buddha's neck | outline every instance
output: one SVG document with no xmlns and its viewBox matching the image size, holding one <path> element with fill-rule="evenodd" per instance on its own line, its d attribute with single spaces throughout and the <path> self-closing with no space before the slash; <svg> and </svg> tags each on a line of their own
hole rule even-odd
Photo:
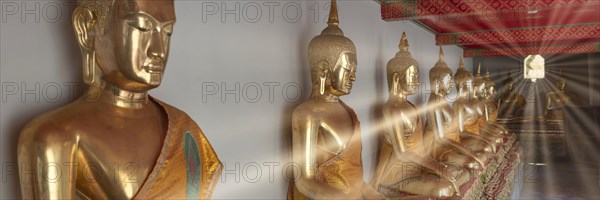
<svg viewBox="0 0 600 200">
<path fill-rule="evenodd" d="M 148 103 L 148 92 L 133 92 L 119 88 L 113 85 L 106 82 L 102 82 L 96 87 L 91 87 L 87 90 L 87 94 L 89 95 L 98 97 L 96 100 L 118 107 L 122 108 L 135 109 L 140 109 L 145 107 Z"/>
<path fill-rule="evenodd" d="M 406 95 L 401 92 L 391 92 L 390 90 L 390 93 L 388 101 L 391 102 L 401 102 L 399 103 L 407 102 L 407 95 Z"/>
<path fill-rule="evenodd" d="M 315 89 L 314 87 L 312 91 L 311 98 L 312 100 L 318 102 L 332 103 L 339 102 L 339 96 L 334 95 L 326 91 L 322 94 L 321 95 L 318 85 Z"/>
<path fill-rule="evenodd" d="M 469 97 L 469 93 L 468 90 L 467 90 L 463 88 L 459 88 L 458 91 L 457 97 L 463 99 L 465 99 Z"/>
</svg>

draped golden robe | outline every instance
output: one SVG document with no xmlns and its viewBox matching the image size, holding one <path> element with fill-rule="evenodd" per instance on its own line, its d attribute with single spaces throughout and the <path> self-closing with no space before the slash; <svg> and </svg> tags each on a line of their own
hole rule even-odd
<svg viewBox="0 0 600 200">
<path fill-rule="evenodd" d="M 404 180 L 411 177 L 423 175 L 420 168 L 416 163 L 405 163 L 397 158 L 394 152 L 392 145 L 386 140 L 383 137 L 380 147 L 378 161 L 375 177 L 372 184 L 376 189 L 381 191 L 378 187 L 389 187 L 394 188 L 394 185 L 400 180 Z M 422 124 L 420 116 L 418 116 L 417 128 L 414 133 L 406 137 L 407 150 L 413 152 L 418 155 L 423 155 L 422 149 L 418 149 L 423 146 L 423 139 Z"/>
<path fill-rule="evenodd" d="M 222 170 L 222 165 L 211 145 L 199 127 L 186 113 L 156 99 L 151 98 L 151 100 L 157 102 L 164 110 L 167 116 L 168 122 L 168 131 L 161 151 L 155 166 L 154 167 L 140 189 L 133 199 L 210 199 L 211 196 Z"/>
<path fill-rule="evenodd" d="M 353 110 L 342 101 L 340 99 L 339 102 L 346 110 L 351 117 L 354 128 L 354 132 L 345 149 L 336 156 L 319 165 L 317 168 L 317 181 L 330 185 L 338 191 L 352 197 L 352 199 L 361 199 L 365 198 L 378 197 L 378 194 L 367 184 L 363 180 L 362 157 L 362 146 L 359 122 Z M 300 192 L 296 187 L 293 180 L 291 180 L 288 192 L 287 199 L 292 200 L 307 200 L 310 199 Z"/>
<path fill-rule="evenodd" d="M 419 163 L 409 162 L 404 162 L 398 159 L 391 144 L 384 138 L 380 145 L 379 154 L 376 173 L 371 185 L 378 191 L 385 196 L 389 198 L 397 198 L 406 197 L 415 198 L 419 195 L 424 198 L 434 189 L 440 191 L 444 189 L 454 190 L 452 183 L 434 174 L 423 167 Z M 415 132 L 406 136 L 407 150 L 417 155 L 426 157 L 423 148 L 423 128 L 420 114 L 417 118 L 417 123 Z M 458 178 L 463 182 L 468 181 L 468 176 Z M 420 194 L 418 194 L 424 192 L 426 193 Z"/>
<path fill-rule="evenodd" d="M 425 142 L 427 152 L 433 160 L 456 166 L 464 166 L 475 163 L 473 159 L 475 157 L 468 156 L 460 153 L 453 147 L 435 139 L 432 124 L 428 121 L 426 122 L 424 136 L 426 143 Z M 459 126 L 456 114 L 452 117 L 453 121 L 443 121 L 444 137 L 460 144 L 467 149 L 480 151 L 484 148 L 485 144 L 480 141 L 471 139 L 461 138 Z M 481 154 L 476 157 L 485 163 L 488 159 L 488 155 Z"/>
</svg>

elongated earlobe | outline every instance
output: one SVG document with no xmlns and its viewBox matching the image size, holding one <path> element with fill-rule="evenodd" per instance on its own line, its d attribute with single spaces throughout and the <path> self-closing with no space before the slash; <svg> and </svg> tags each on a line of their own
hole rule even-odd
<svg viewBox="0 0 600 200">
<path fill-rule="evenodd" d="M 97 81 L 98 74 L 96 67 L 96 57 L 94 49 L 94 41 L 95 37 L 93 29 L 97 21 L 96 16 L 88 9 L 79 7 L 74 11 L 72 21 L 77 40 L 82 54 L 83 78 L 84 83 L 88 84 L 92 84 Z"/>
<path fill-rule="evenodd" d="M 323 94 L 324 96 L 326 84 L 328 73 L 329 75 L 329 71 L 328 70 L 324 70 L 319 78 L 320 79 L 319 82 L 319 92 L 322 96 Z"/>
<path fill-rule="evenodd" d="M 400 79 L 399 75 L 398 73 L 394 73 L 392 79 L 393 77 L 392 82 L 393 80 L 392 85 L 392 92 L 390 92 L 394 95 L 398 95 L 398 90 Z"/>
</svg>

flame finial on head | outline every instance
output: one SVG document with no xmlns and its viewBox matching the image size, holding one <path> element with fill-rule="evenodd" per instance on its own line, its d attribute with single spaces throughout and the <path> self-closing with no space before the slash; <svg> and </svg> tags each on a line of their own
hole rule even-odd
<svg viewBox="0 0 600 200">
<path fill-rule="evenodd" d="M 489 68 L 486 67 L 486 75 L 485 76 L 489 78 L 490 76 Z"/>
<path fill-rule="evenodd" d="M 339 21 L 337 5 L 336 0 L 332 0 L 331 3 L 330 12 L 327 24 L 328 24 L 327 28 L 326 28 L 322 31 L 321 35 L 338 35 L 342 36 L 344 35 L 343 31 L 339 27 Z"/>
<path fill-rule="evenodd" d="M 409 45 L 406 33 L 404 31 L 401 38 L 400 44 L 399 46 L 401 51 L 405 51 L 406 52 L 408 51 Z"/>
<path fill-rule="evenodd" d="M 464 60 L 462 56 L 460 56 L 459 64 L 459 68 L 464 68 Z"/>
<path fill-rule="evenodd" d="M 478 64 L 477 74 L 476 74 L 479 78 L 481 75 L 481 63 Z"/>
<path fill-rule="evenodd" d="M 339 19 L 338 15 L 337 4 L 336 0 L 332 0 L 331 2 L 330 15 L 329 13 L 328 25 L 338 25 L 339 23 Z"/>
<path fill-rule="evenodd" d="M 444 61 L 445 57 L 444 59 L 444 54 L 442 46 L 439 46 L 440 50 L 439 51 L 439 60 Z"/>
</svg>

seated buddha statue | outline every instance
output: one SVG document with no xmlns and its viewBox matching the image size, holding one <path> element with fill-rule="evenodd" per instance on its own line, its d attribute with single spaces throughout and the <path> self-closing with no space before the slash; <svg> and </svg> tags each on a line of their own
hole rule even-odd
<svg viewBox="0 0 600 200">
<path fill-rule="evenodd" d="M 487 97 L 488 93 L 488 87 L 489 83 L 481 76 L 481 64 L 479 64 L 477 72 L 474 79 L 474 96 L 472 99 L 473 104 L 477 110 L 479 115 L 478 122 L 480 133 L 486 133 L 492 137 L 503 137 L 503 135 L 508 134 L 507 130 L 493 123 L 488 123 L 490 118 L 488 110 L 492 109 L 497 110 L 494 106 L 490 106 L 487 101 L 492 101 Z"/>
<path fill-rule="evenodd" d="M 499 96 L 497 101 L 499 106 L 498 111 L 498 120 L 506 121 L 515 120 L 523 117 L 524 111 L 526 104 L 526 100 L 524 96 L 514 91 L 515 83 L 511 76 L 510 70 L 506 78 L 503 83 L 504 87 L 504 91 Z"/>
<path fill-rule="evenodd" d="M 486 156 L 483 154 L 477 154 L 460 143 L 460 133 L 458 129 L 458 123 L 456 114 L 445 98 L 447 97 L 454 85 L 452 77 L 452 72 L 444 60 L 443 52 L 440 46 L 440 58 L 433 68 L 429 70 L 430 83 L 434 90 L 429 99 L 427 104 L 425 129 L 424 133 L 425 149 L 427 154 L 436 161 L 463 167 L 467 168 L 474 175 L 480 174 L 485 167 L 485 160 Z"/>
<path fill-rule="evenodd" d="M 328 26 L 309 43 L 308 56 L 312 81 L 312 91 L 311 98 L 294 109 L 292 117 L 292 153 L 294 163 L 299 166 L 299 170 L 294 171 L 295 179 L 291 181 L 287 199 L 385 199 L 380 194 L 363 181 L 363 173 L 361 153 L 362 148 L 359 121 L 354 111 L 340 99 L 340 96 L 350 94 L 352 87 L 352 83 L 355 79 L 357 59 L 355 46 L 351 40 L 345 37 L 342 31 L 338 26 L 338 20 L 336 2 L 333 0 L 331 6 Z"/>
<path fill-rule="evenodd" d="M 114 0 L 79 0 L 72 19 L 75 34 L 83 56 L 84 83 L 90 84 L 84 95 L 70 104 L 40 115 L 28 122 L 21 132 L 18 145 L 18 161 L 22 165 L 20 169 L 22 197 L 26 199 L 204 199 L 210 198 L 221 171 L 221 163 L 199 126 L 184 112 L 148 95 L 148 91 L 159 86 L 162 80 L 169 50 L 169 43 L 175 20 L 174 1 Z"/>
<path fill-rule="evenodd" d="M 378 161 L 375 177 L 372 184 L 379 192 L 388 198 L 393 199 L 405 197 L 405 193 L 437 199 L 450 198 L 460 194 L 459 186 L 470 179 L 467 169 L 461 168 L 453 168 L 429 158 L 425 153 L 423 145 L 423 138 L 421 114 L 417 106 L 408 101 L 407 97 L 417 92 L 419 88 L 419 65 L 408 50 L 408 41 L 405 33 L 403 32 L 400 45 L 400 51 L 387 63 L 387 76 L 389 92 L 389 99 L 382 108 L 383 116 L 382 124 L 384 133 L 380 144 Z"/>
<path fill-rule="evenodd" d="M 508 128 L 502 125 L 497 123 L 499 106 L 494 100 L 496 95 L 495 84 L 491 79 L 489 70 L 486 70 L 486 74 L 484 79 L 485 83 L 485 89 L 483 94 L 483 98 L 482 102 L 483 102 L 485 106 L 484 113 L 485 121 L 487 125 L 501 131 L 500 134 L 505 135 L 509 134 Z"/>
<path fill-rule="evenodd" d="M 500 144 L 497 142 L 499 137 L 493 136 L 479 130 L 478 122 L 479 116 L 476 108 L 473 103 L 473 81 L 474 79 L 472 74 L 464 68 L 464 63 L 461 56 L 458 70 L 454 76 L 455 83 L 458 95 L 456 100 L 452 106 L 456 115 L 456 119 L 458 122 L 458 128 L 460 135 L 460 142 L 466 147 L 475 152 L 480 152 L 487 155 L 489 157 L 493 156 L 493 155 Z"/>
<path fill-rule="evenodd" d="M 568 105 L 577 105 L 578 100 L 575 94 L 565 90 L 566 82 L 562 69 L 559 74 L 559 78 L 556 83 L 556 89 L 553 91 L 546 94 L 546 109 L 544 113 L 544 117 L 546 122 L 555 123 L 562 123 L 564 115 L 562 108 Z"/>
</svg>

